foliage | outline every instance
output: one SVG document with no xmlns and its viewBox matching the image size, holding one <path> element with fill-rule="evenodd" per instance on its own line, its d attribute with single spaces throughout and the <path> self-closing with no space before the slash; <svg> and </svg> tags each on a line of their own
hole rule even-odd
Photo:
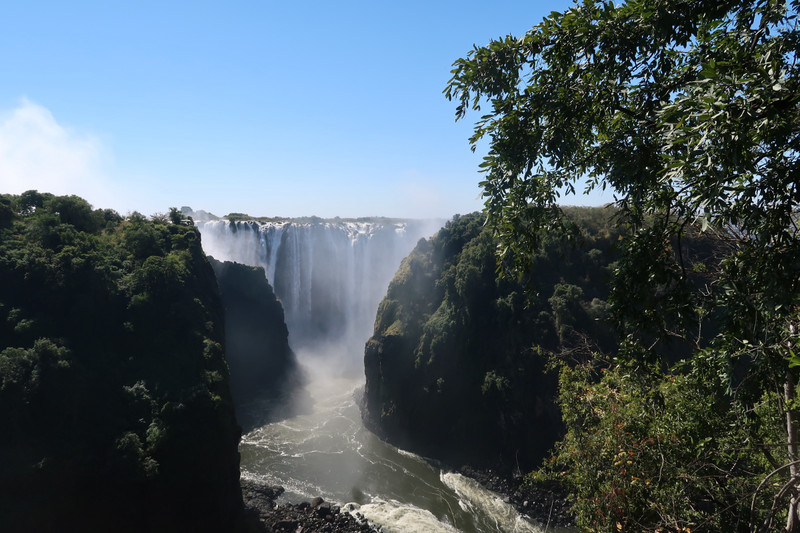
<svg viewBox="0 0 800 533">
<path fill-rule="evenodd" d="M 82 198 L 29 191 L 18 196 L 4 195 L 0 201 L 12 214 L 0 228 L 0 428 L 0 452 L 4 459 L 0 468 L 0 530 L 62 530 L 65 524 L 87 530 L 130 530 L 198 528 L 206 530 L 232 526 L 241 506 L 237 491 L 239 429 L 234 419 L 222 349 L 222 314 L 213 271 L 203 255 L 197 230 L 189 226 L 148 221 L 136 213 L 126 220 L 111 210 L 95 210 Z"/>
<path fill-rule="evenodd" d="M 622 363 L 600 369 L 590 364 L 561 367 L 559 402 L 568 434 L 558 445 L 548 469 L 535 473 L 531 478 L 539 479 L 553 472 L 573 488 L 574 507 L 585 529 L 596 531 L 637 531 L 655 529 L 666 531 L 745 531 L 754 518 L 772 505 L 771 496 L 758 490 L 760 479 L 755 473 L 772 470 L 768 460 L 742 444 L 749 439 L 764 445 L 780 430 L 780 420 L 764 406 L 775 400 L 774 395 L 765 395 L 758 410 L 762 426 L 756 431 L 746 431 L 729 404 L 724 385 L 714 374 L 725 370 L 711 367 L 720 363 L 713 355 L 703 361 L 707 368 L 683 373 L 665 372 L 659 365 Z"/>
<path fill-rule="evenodd" d="M 630 228 L 621 241 L 622 254 L 614 274 L 610 308 L 625 338 L 619 358 L 604 375 L 563 372 L 561 404 L 567 414 L 568 432 L 556 458 L 568 469 L 583 526 L 597 530 L 702 528 L 773 529 L 783 513 L 787 530 L 800 531 L 796 344 L 800 304 L 800 242 L 797 223 L 800 194 L 798 160 L 800 136 L 797 1 L 630 1 L 620 4 L 588 0 L 563 13 L 554 13 L 522 37 L 497 40 L 457 61 L 446 94 L 458 101 L 457 118 L 488 103 L 491 108 L 476 124 L 471 146 L 487 136 L 491 145 L 482 165 L 488 220 L 500 239 L 499 257 L 512 258 L 517 272 L 527 272 L 534 249 L 547 232 L 563 226 L 557 205 L 561 192 L 573 193 L 583 179 L 587 190 L 613 188 L 621 222 Z M 616 489 L 631 482 L 619 469 L 605 467 L 598 482 L 578 472 L 596 467 L 595 459 L 626 450 L 636 438 L 655 438 L 664 417 L 651 416 L 648 410 L 655 393 L 665 402 L 697 418 L 671 430 L 675 438 L 715 443 L 718 454 L 701 456 L 701 468 L 684 456 L 696 450 L 688 443 L 663 456 L 688 483 L 667 485 L 618 507 L 596 503 L 614 501 Z M 695 425 L 702 415 L 676 397 L 687 394 L 673 385 L 685 383 L 700 405 L 721 406 L 719 425 Z M 593 417 L 584 403 L 591 389 L 605 417 Z M 652 480 L 664 469 L 651 459 L 642 473 Z M 725 475 L 710 486 L 704 476 L 709 467 Z M 600 432 L 590 454 L 580 453 L 592 433 Z M 711 360 L 719 372 L 693 378 Z M 731 467 L 728 458 L 742 455 L 749 460 Z M 692 251 L 689 240 L 708 243 Z M 622 368 L 632 381 L 618 380 Z M 742 501 L 748 490 L 754 504 Z M 677 369 L 668 365 L 683 360 Z"/>
</svg>

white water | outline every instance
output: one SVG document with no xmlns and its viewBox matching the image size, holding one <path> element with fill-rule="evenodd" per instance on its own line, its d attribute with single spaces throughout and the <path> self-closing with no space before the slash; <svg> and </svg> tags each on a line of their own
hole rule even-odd
<svg viewBox="0 0 800 533">
<path fill-rule="evenodd" d="M 363 427 L 353 393 L 361 383 L 359 379 L 338 378 L 329 380 L 314 380 L 310 389 L 314 404 L 312 413 L 264 426 L 244 435 L 240 447 L 243 477 L 283 486 L 287 491 L 280 499 L 294 503 L 320 496 L 343 507 L 351 505 L 371 522 L 380 525 L 388 532 L 501 532 L 538 533 L 546 530 L 518 514 L 499 497 L 469 478 L 437 468 L 421 457 L 383 442 Z"/>
</svg>

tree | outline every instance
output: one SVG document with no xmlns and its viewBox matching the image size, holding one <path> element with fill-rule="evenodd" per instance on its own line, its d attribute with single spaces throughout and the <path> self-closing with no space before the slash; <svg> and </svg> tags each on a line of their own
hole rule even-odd
<svg viewBox="0 0 800 533">
<path fill-rule="evenodd" d="M 187 219 L 180 210 L 175 207 L 170 207 L 169 210 L 168 217 L 171 223 L 176 224 L 184 224 Z"/>
<path fill-rule="evenodd" d="M 43 206 L 44 202 L 47 198 L 46 194 L 42 194 L 35 190 L 28 190 L 21 194 L 18 199 L 18 204 L 22 214 L 31 214 L 35 209 Z"/>
<path fill-rule="evenodd" d="M 489 138 L 489 151 L 482 164 L 486 214 L 501 242 L 499 255 L 514 259 L 517 271 L 523 272 L 542 234 L 562 226 L 558 204 L 562 194 L 573 194 L 583 181 L 587 190 L 612 188 L 621 223 L 630 228 L 621 242 L 624 251 L 615 274 L 611 309 L 626 334 L 621 360 L 655 359 L 666 374 L 690 373 L 711 357 L 727 392 L 728 410 L 743 413 L 736 422 L 753 436 L 759 419 L 757 406 L 768 405 L 783 419 L 782 450 L 747 438 L 738 443 L 773 466 L 753 492 L 772 491 L 772 506 L 750 517 L 750 528 L 771 528 L 781 508 L 786 517 L 786 531 L 800 531 L 800 457 L 798 453 L 798 329 L 800 321 L 800 235 L 798 231 L 800 114 L 798 1 L 632 0 L 620 5 L 588 0 L 562 13 L 554 13 L 519 39 L 511 36 L 474 49 L 456 64 L 445 94 L 458 102 L 456 119 L 487 105 L 491 109 L 479 118 L 470 141 L 474 151 L 480 139 Z M 669 339 L 677 340 L 685 363 L 681 370 L 669 369 L 662 351 Z M 686 245 L 688 239 L 707 242 L 702 253 Z"/>
</svg>

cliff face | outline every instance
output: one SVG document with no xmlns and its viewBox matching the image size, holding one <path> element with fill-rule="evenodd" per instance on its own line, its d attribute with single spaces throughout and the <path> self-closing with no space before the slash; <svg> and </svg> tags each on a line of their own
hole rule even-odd
<svg viewBox="0 0 800 533">
<path fill-rule="evenodd" d="M 135 213 L 125 220 L 112 211 L 93 210 L 83 199 L 28 192 L 20 196 L 0 195 L 0 458 L 0 531 L 233 531 L 240 527 L 242 512 L 237 449 L 240 432 L 234 414 L 223 350 L 222 311 L 213 270 L 201 250 L 198 230 L 178 220 L 147 220 Z"/>
<path fill-rule="evenodd" d="M 217 278 L 225 314 L 225 351 L 230 373 L 231 390 L 238 420 L 246 427 L 288 414 L 284 409 L 292 407 L 291 399 L 304 384 L 305 379 L 288 341 L 288 329 L 284 320 L 283 308 L 266 278 L 264 269 L 231 262 L 222 262 L 209 258 Z M 258 409 L 247 409 L 255 404 Z"/>
<path fill-rule="evenodd" d="M 541 460 L 561 432 L 560 416 L 555 406 L 556 376 L 545 372 L 548 354 L 570 348 L 589 335 L 607 348 L 614 345 L 608 329 L 598 325 L 604 308 L 603 274 L 605 252 L 592 246 L 607 248 L 611 239 L 590 239 L 574 251 L 558 241 L 544 246 L 529 279 L 523 281 L 532 291 L 525 291 L 520 283 L 498 278 L 494 241 L 479 214 L 456 217 L 430 240 L 420 242 L 399 268 L 378 311 L 373 336 L 367 343 L 364 357 L 366 384 L 362 413 L 366 426 L 396 445 L 459 466 L 465 463 L 481 467 L 530 468 Z"/>
</svg>

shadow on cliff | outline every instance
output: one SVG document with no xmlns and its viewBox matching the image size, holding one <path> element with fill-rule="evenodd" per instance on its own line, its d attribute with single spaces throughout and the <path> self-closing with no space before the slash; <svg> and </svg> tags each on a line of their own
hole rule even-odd
<svg viewBox="0 0 800 533">
<path fill-rule="evenodd" d="M 267 424 L 308 412 L 311 407 L 311 400 L 305 388 L 309 381 L 308 373 L 302 368 L 288 342 L 288 331 L 285 321 L 283 308 L 266 278 L 264 269 L 231 262 L 221 262 L 208 257 L 216 275 L 225 314 L 225 352 L 230 374 L 231 391 L 237 418 L 245 432 Z"/>
</svg>

